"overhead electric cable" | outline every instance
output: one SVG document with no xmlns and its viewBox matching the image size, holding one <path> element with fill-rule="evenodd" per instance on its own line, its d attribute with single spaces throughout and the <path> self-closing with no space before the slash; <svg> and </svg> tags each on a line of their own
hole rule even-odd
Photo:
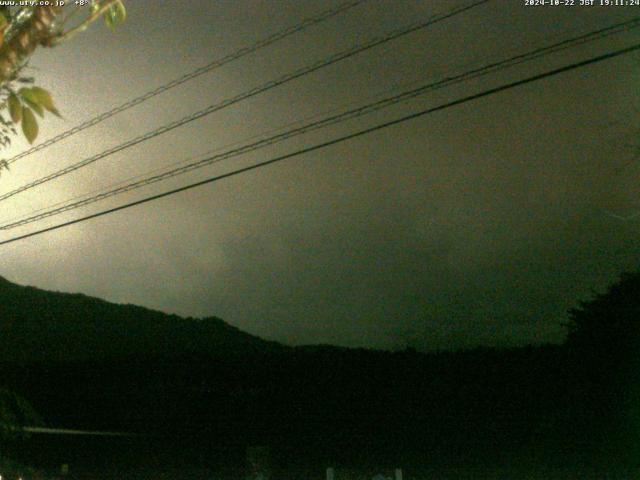
<svg viewBox="0 0 640 480">
<path fill-rule="evenodd" d="M 419 22 L 374 39 L 364 44 L 358 45 L 347 50 L 330 56 L 311 65 L 300 69 L 233 97 L 194 113 L 179 120 L 175 121 L 93 156 L 3 194 L 0 195 L 0 201 L 5 200 L 15 195 L 70 173 L 93 163 L 108 156 L 148 140 L 222 109 L 286 83 L 380 45 L 396 39 L 467 11 L 475 7 L 486 3 L 491 0 L 480 0 L 468 5 L 453 9 L 447 13 L 433 16 L 425 21 Z"/>
<path fill-rule="evenodd" d="M 333 108 L 309 115 L 287 123 L 250 135 L 241 138 L 190 156 L 182 160 L 148 170 L 126 178 L 75 196 L 14 216 L 6 220 L 6 223 L 12 223 L 33 216 L 38 213 L 47 211 L 95 196 L 139 180 L 144 179 L 161 172 L 166 172 L 168 168 L 172 169 L 192 163 L 216 153 L 225 151 L 233 147 L 243 145 L 250 141 L 285 132 L 292 128 L 342 111 L 338 106 Z M 366 97 L 365 100 L 372 101 L 383 98 L 391 93 L 399 91 L 401 87 L 406 87 L 416 86 L 422 82 L 415 81 L 399 84 Z M 362 104 L 362 101 L 348 101 L 345 106 L 350 105 L 354 106 Z"/>
<path fill-rule="evenodd" d="M 611 34 L 640 26 L 640 17 L 633 20 L 617 24 L 584 34 L 502 60 L 453 76 L 412 89 L 350 110 L 315 121 L 294 129 L 251 143 L 190 163 L 182 162 L 181 166 L 119 186 L 113 189 L 54 208 L 49 209 L 41 213 L 34 214 L 0 225 L 0 230 L 6 230 L 25 225 L 72 210 L 155 183 L 234 157 L 239 156 L 302 134 L 364 115 L 421 95 L 428 92 L 492 73 L 569 48 L 602 38 Z"/>
<path fill-rule="evenodd" d="M 130 100 L 110 110 L 100 114 L 33 147 L 7 160 L 8 165 L 20 159 L 48 147 L 101 122 L 115 115 L 125 111 L 171 89 L 241 58 L 315 25 L 349 10 L 367 1 L 368 0 L 353 0 L 342 4 L 335 8 L 326 10 L 315 16 L 307 18 L 295 25 L 284 29 L 269 36 L 249 46 L 244 47 L 238 50 L 187 73 L 137 97 Z"/>
<path fill-rule="evenodd" d="M 167 166 L 157 168 L 127 178 L 76 196 L 12 217 L 6 220 L 6 224 L 33 217 L 38 213 L 48 211 L 80 201 L 100 194 L 108 190 L 113 190 L 137 180 L 145 178 L 157 173 L 166 171 L 168 167 L 173 168 L 191 163 L 198 159 L 243 143 L 252 140 L 264 137 L 265 135 L 284 131 L 288 128 L 338 112 L 340 108 L 332 108 L 277 127 L 237 140 L 179 161 Z M 602 29 L 577 36 L 559 35 L 544 36 L 558 41 L 551 46 L 539 50 L 555 49 L 551 53 L 619 33 L 624 30 L 630 30 L 640 25 L 640 19 L 633 20 L 616 24 Z M 415 81 L 399 84 L 393 87 L 385 89 L 367 97 L 366 100 L 371 101 L 382 98 L 390 93 L 399 91 L 401 87 L 406 88 L 421 84 L 421 82 Z M 469 67 L 482 65 L 482 62 L 474 61 L 460 66 Z M 521 44 L 516 48 L 507 48 L 511 52 L 518 52 L 519 48 L 530 43 Z M 510 64 L 504 67 L 511 67 L 517 63 L 510 63 L 521 55 L 509 58 Z M 355 105 L 359 102 L 351 101 L 346 105 Z M 528 61 L 534 58 L 527 58 L 522 61 Z M 533 52 L 529 52 L 523 55 L 528 56 Z M 494 59 L 490 65 L 496 65 Z M 571 32 L 576 34 L 576 28 Z M 593 36 L 600 33 L 598 37 Z"/>
<path fill-rule="evenodd" d="M 640 49 L 640 43 L 578 62 L 496 87 L 411 114 L 345 135 L 261 162 L 184 186 L 82 217 L 5 240 L 0 241 L 0 245 L 4 245 L 100 217 L 201 186 L 235 176 L 273 164 L 291 158 L 315 151 L 371 133 L 443 110 L 517 87 L 590 65 L 614 58 Z"/>
</svg>

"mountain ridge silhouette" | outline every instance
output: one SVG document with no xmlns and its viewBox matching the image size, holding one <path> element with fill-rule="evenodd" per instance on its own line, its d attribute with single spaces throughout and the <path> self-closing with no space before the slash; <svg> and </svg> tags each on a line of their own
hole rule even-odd
<svg viewBox="0 0 640 480">
<path fill-rule="evenodd" d="M 45 290 L 31 286 L 22 286 L 0 276 L 0 331 L 3 341 L 0 347 L 0 361 L 49 361 L 110 360 L 130 358 L 172 356 L 177 354 L 196 355 L 238 355 L 277 351 L 290 348 L 276 342 L 262 339 L 239 329 L 214 316 L 202 318 L 184 317 L 130 304 L 119 304 L 78 293 L 66 293 Z"/>
</svg>

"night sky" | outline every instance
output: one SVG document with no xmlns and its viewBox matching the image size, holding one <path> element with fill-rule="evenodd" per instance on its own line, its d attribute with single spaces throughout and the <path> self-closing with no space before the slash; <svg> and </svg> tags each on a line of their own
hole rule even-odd
<svg viewBox="0 0 640 480">
<path fill-rule="evenodd" d="M 637 269 L 640 249 L 640 217 L 626 221 L 615 217 L 640 212 L 640 163 L 636 158 L 640 56 L 637 52 L 433 114 L 316 152 L 168 198 L 0 248 L 0 274 L 12 281 L 52 290 L 77 292 L 187 316 L 217 316 L 250 333 L 291 344 L 329 343 L 348 346 L 433 349 L 560 342 L 567 310 L 615 280 L 621 271 Z M 71 198 L 104 189 L 117 183 L 315 117 L 353 107 L 389 92 L 393 93 L 640 15 L 640 7 L 529 7 L 520 0 L 496 0 L 454 18 L 369 51 L 102 160 L 96 164 L 3 202 L 1 221 Z M 65 120 L 50 118 L 42 125 L 39 142 L 213 60 L 341 2 L 297 0 L 153 1 L 127 1 L 129 19 L 115 34 L 100 24 L 61 48 L 40 51 L 30 63 L 38 84 L 52 91 Z M 360 42 L 469 1 L 371 0 L 342 15 L 174 89 L 82 133 L 17 162 L 0 179 L 1 193 Z M 511 81 L 638 42 L 636 30 L 414 99 L 373 115 L 304 136 L 39 223 L 43 227 L 227 171 Z M 0 234 L 0 240 L 36 229 L 32 225 Z M 11 157 L 28 147 L 20 138 L 4 156 Z"/>
</svg>

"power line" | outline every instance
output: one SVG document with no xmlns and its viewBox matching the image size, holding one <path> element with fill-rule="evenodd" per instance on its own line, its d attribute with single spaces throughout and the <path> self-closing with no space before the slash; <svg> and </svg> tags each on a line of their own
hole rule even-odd
<svg viewBox="0 0 640 480">
<path fill-rule="evenodd" d="M 41 207 L 26 213 L 7 219 L 5 224 L 0 228 L 5 230 L 19 226 L 89 204 L 117 194 L 117 190 L 138 180 L 144 179 L 156 173 L 166 172 L 169 167 L 165 166 L 148 171 L 111 184 L 106 191 L 104 187 L 46 206 Z M 463 74 L 465 76 L 473 72 L 479 72 L 471 78 L 497 71 L 498 69 L 483 72 L 483 70 L 499 66 L 505 68 L 549 54 L 597 40 L 640 26 L 640 18 L 636 18 L 629 21 L 618 23 L 601 29 L 576 36 L 570 36 L 564 35 L 562 40 L 558 35 L 551 36 L 558 41 L 552 45 L 510 57 L 506 60 L 497 61 L 493 60 L 490 64 Z M 306 117 L 233 142 L 225 145 L 174 163 L 170 167 L 184 166 L 213 153 L 223 151 L 227 148 L 240 145 L 244 142 L 264 137 L 265 135 L 283 131 L 288 128 L 301 124 L 305 121 L 318 119 L 327 114 L 339 111 L 335 108 L 328 111 Z M 386 94 L 398 91 L 401 86 L 410 87 L 421 83 L 414 81 L 407 84 L 396 86 L 369 96 L 367 100 L 381 99 Z M 460 75 L 453 77 L 449 76 L 445 77 L 452 80 L 459 79 Z M 467 65 L 484 65 L 477 61 Z M 43 211 L 43 215 L 36 215 Z M 358 102 L 349 102 L 350 105 Z M 216 162 L 211 161 L 208 165 Z"/>
<path fill-rule="evenodd" d="M 585 60 L 493 88 L 468 96 L 389 121 L 340 137 L 286 154 L 249 166 L 158 194 L 69 221 L 2 241 L 0 241 L 0 245 L 4 245 L 59 229 L 149 202 L 227 178 L 251 171 L 291 158 L 315 151 L 396 125 L 439 111 L 492 95 L 497 93 L 583 67 L 617 57 L 640 49 L 640 43 L 629 47 L 617 50 Z"/>
<path fill-rule="evenodd" d="M 70 173 L 93 163 L 101 159 L 153 138 L 244 100 L 301 77 L 378 46 L 462 13 L 490 1 L 491 0 L 480 0 L 468 5 L 453 9 L 447 13 L 434 16 L 425 21 L 419 22 L 374 39 L 364 44 L 358 45 L 340 53 L 334 54 L 309 66 L 302 68 L 228 99 L 161 127 L 74 164 L 17 188 L 4 194 L 0 195 L 0 202 L 20 193 Z"/>
<path fill-rule="evenodd" d="M 315 113 L 293 121 L 242 138 L 191 156 L 185 159 L 141 173 L 93 190 L 52 204 L 43 206 L 29 212 L 17 215 L 6 220 L 7 224 L 33 216 L 40 212 L 48 211 L 56 207 L 65 206 L 71 203 L 99 195 L 109 189 L 116 189 L 137 180 L 145 179 L 150 176 L 162 172 L 166 172 L 168 167 L 175 168 L 189 164 L 218 152 L 222 152 L 229 148 L 242 145 L 249 141 L 264 138 L 268 135 L 281 133 L 293 127 L 301 125 L 308 121 L 316 120 L 330 114 L 334 114 L 342 110 L 334 107 L 319 113 Z M 368 96 L 365 100 L 370 101 L 381 98 L 393 92 L 397 92 L 400 88 L 418 85 L 421 82 L 413 81 L 408 83 L 403 83 Z M 354 105 L 362 103 L 357 101 L 349 101 L 345 105 Z"/>
<path fill-rule="evenodd" d="M 187 73 L 171 81 L 126 102 L 108 111 L 96 116 L 33 147 L 7 160 L 8 165 L 20 159 L 50 146 L 99 123 L 115 115 L 127 110 L 171 89 L 268 46 L 296 33 L 301 32 L 313 26 L 349 10 L 367 1 L 368 0 L 355 0 L 344 3 L 333 9 L 323 11 L 317 16 L 306 18 L 300 23 L 277 32 L 249 46 L 240 49 L 234 52 Z"/>
<path fill-rule="evenodd" d="M 125 184 L 121 184 L 116 188 L 75 201 L 56 208 L 51 208 L 43 212 L 25 216 L 0 226 L 0 230 L 6 230 L 29 224 L 46 218 L 66 212 L 173 177 L 231 158 L 236 157 L 308 132 L 356 118 L 421 95 L 427 92 L 446 87 L 495 72 L 569 48 L 640 26 L 640 17 L 632 20 L 619 23 L 565 40 L 502 60 L 485 65 L 457 75 L 448 77 L 356 108 L 309 123 L 300 127 L 259 140 L 195 162 L 182 162 L 181 166 Z"/>
</svg>

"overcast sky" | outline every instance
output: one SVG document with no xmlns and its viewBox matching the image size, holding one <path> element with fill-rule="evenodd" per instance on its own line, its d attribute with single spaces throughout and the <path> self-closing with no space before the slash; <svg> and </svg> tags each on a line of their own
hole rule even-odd
<svg viewBox="0 0 640 480">
<path fill-rule="evenodd" d="M 15 282 L 58 291 L 77 292 L 187 316 L 217 316 L 250 333 L 291 344 L 330 343 L 348 346 L 431 349 L 560 342 L 567 310 L 615 280 L 620 271 L 638 268 L 640 218 L 623 222 L 607 212 L 625 215 L 640 211 L 639 162 L 634 160 L 638 121 L 639 54 L 631 54 L 421 118 L 285 162 L 58 231 L 0 247 L 0 274 Z M 364 53 L 100 161 L 96 164 L 5 201 L 0 216 L 3 221 L 176 163 L 315 116 L 356 106 L 387 92 L 396 92 L 639 15 L 639 7 L 527 7 L 522 0 L 496 0 L 445 22 Z M 42 125 L 39 142 L 200 66 L 341 2 L 288 0 L 127 1 L 129 19 L 115 34 L 99 24 L 63 47 L 38 52 L 31 64 L 38 83 L 52 91 L 65 120 L 50 118 Z M 0 180 L 3 192 L 367 39 L 470 1 L 371 0 L 342 15 L 174 89 L 86 131 L 15 163 Z M 315 133 L 32 225 L 0 234 L 3 239 L 237 168 L 415 111 L 639 41 L 633 31 L 431 94 L 367 117 Z M 16 155 L 28 146 L 18 139 L 5 156 Z"/>
</svg>

